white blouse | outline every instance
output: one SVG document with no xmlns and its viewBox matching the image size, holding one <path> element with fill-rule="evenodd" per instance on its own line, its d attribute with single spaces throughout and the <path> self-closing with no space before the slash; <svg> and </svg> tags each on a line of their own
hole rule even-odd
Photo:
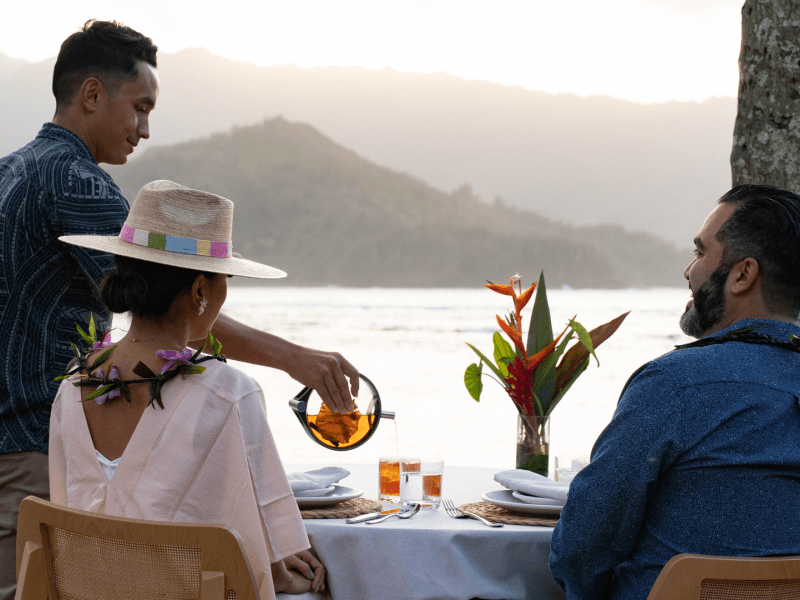
<svg viewBox="0 0 800 600">
<path fill-rule="evenodd" d="M 67 380 L 62 382 L 51 412 L 49 461 L 51 501 L 75 508 L 126 517 L 165 521 L 223 523 L 237 530 L 248 553 L 262 600 L 275 598 L 269 564 L 309 547 L 308 539 L 267 422 L 262 390 L 252 378 L 224 363 L 213 360 L 204 362 L 205 373 L 173 378 L 161 391 L 165 408 L 146 408 L 115 470 L 108 478 L 93 446 L 80 397 L 80 389 Z"/>
</svg>

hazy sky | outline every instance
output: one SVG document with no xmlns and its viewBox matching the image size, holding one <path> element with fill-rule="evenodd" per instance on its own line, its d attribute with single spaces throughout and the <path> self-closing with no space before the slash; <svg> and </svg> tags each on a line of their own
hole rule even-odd
<svg viewBox="0 0 800 600">
<path fill-rule="evenodd" d="M 602 94 L 643 102 L 703 100 L 712 96 L 737 96 L 742 0 L 368 0 L 137 0 L 11 0 L 0 3 L 0 53 L 37 62 L 57 54 L 61 41 L 89 18 L 116 19 L 150 36 L 163 51 L 172 53 L 187 47 L 202 46 L 221 56 L 262 65 L 294 64 L 304 67 L 339 65 L 380 69 L 387 66 L 402 72 L 444 72 L 471 80 L 487 80 L 551 93 Z"/>
</svg>

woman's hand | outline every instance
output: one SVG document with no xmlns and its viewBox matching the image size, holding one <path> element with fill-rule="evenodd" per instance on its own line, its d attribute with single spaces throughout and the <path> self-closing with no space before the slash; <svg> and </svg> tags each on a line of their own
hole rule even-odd
<svg viewBox="0 0 800 600">
<path fill-rule="evenodd" d="M 324 590 L 325 586 L 324 580 L 325 569 L 321 562 L 308 551 L 302 551 L 283 560 L 272 564 L 272 571 L 273 583 L 276 593 L 282 592 L 292 594 L 298 594 L 310 591 L 318 592 Z"/>
</svg>

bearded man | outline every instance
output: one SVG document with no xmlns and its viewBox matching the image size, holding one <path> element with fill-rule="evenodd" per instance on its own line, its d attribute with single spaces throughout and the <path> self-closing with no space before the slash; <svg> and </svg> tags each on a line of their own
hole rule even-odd
<svg viewBox="0 0 800 600">
<path fill-rule="evenodd" d="M 677 553 L 737 556 L 800 555 L 800 512 L 794 509 L 800 493 L 800 338 L 800 197 L 780 189 L 750 185 L 735 188 L 722 197 L 694 239 L 695 257 L 684 272 L 693 295 L 680 321 L 681 330 L 698 339 L 642 366 L 627 382 L 612 420 L 594 445 L 590 464 L 576 476 L 552 539 L 551 572 L 569 599 L 645 599 L 664 564 Z"/>
</svg>

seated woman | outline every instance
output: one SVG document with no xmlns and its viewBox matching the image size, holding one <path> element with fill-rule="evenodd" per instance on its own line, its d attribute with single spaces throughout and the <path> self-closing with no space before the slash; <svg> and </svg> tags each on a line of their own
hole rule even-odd
<svg viewBox="0 0 800 600">
<path fill-rule="evenodd" d="M 64 242 L 115 254 L 116 268 L 101 282 L 101 300 L 111 312 L 132 314 L 129 332 L 112 347 L 105 336 L 78 359 L 69 376 L 62 382 L 51 413 L 49 464 L 52 502 L 111 515 L 151 520 L 224 523 L 237 530 L 246 548 L 262 600 L 275 597 L 275 592 L 299 593 L 323 589 L 324 568 L 308 550 L 308 539 L 267 422 L 263 392 L 255 380 L 226 364 L 209 332 L 225 300 L 229 275 L 263 278 L 283 277 L 282 271 L 234 256 L 230 246 L 233 205 L 228 199 L 161 180 L 142 187 L 119 236 L 64 236 Z M 186 347 L 211 339 L 215 361 Z"/>
</svg>

